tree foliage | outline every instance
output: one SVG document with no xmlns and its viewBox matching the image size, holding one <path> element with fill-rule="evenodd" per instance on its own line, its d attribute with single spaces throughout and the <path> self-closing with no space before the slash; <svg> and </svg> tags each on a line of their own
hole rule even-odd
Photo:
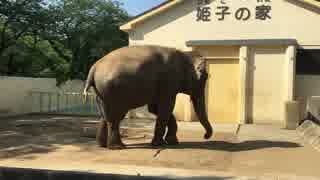
<svg viewBox="0 0 320 180">
<path fill-rule="evenodd" d="M 97 0 L 0 0 L 0 74 L 39 77 L 56 77 L 59 83 L 63 82 L 70 79 L 85 79 L 89 69 L 92 64 L 107 53 L 128 44 L 128 39 L 127 34 L 119 30 L 119 26 L 128 20 L 128 14 L 121 8 L 121 4 L 117 1 Z"/>
</svg>

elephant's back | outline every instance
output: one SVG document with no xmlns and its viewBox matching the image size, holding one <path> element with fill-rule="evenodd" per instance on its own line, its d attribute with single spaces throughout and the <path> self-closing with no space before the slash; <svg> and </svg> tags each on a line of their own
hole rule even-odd
<svg viewBox="0 0 320 180">
<path fill-rule="evenodd" d="M 151 47 L 132 47 L 128 48 L 121 48 L 109 54 L 97 62 L 95 76 L 95 80 L 97 88 L 103 94 L 109 98 L 116 98 L 118 102 L 120 100 L 135 102 L 139 103 L 135 106 L 143 105 L 146 101 L 150 101 L 154 95 L 153 93 L 156 92 L 157 84 L 159 79 L 159 75 L 165 68 L 165 59 L 166 53 L 161 52 L 155 48 Z"/>
<path fill-rule="evenodd" d="M 131 46 L 129 47 L 124 47 L 116 50 L 112 52 L 105 56 L 97 62 L 96 69 L 97 75 L 106 78 L 112 79 L 118 76 L 129 75 L 133 77 L 135 76 L 139 76 L 143 77 L 149 75 L 149 76 L 155 73 L 160 73 L 166 70 L 170 56 L 175 53 L 175 49 L 157 46 Z"/>
<path fill-rule="evenodd" d="M 146 63 L 149 61 L 163 60 L 164 61 L 168 59 L 170 55 L 175 53 L 178 50 L 171 48 L 159 46 L 149 45 L 146 45 L 142 46 L 132 46 L 120 48 L 111 52 L 104 57 L 102 58 L 101 62 L 110 61 L 122 63 L 127 64 L 136 64 L 134 63 L 141 64 Z"/>
</svg>

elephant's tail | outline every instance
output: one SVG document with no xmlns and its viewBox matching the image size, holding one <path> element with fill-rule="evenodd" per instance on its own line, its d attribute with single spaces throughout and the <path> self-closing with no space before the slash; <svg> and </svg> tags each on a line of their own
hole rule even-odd
<svg viewBox="0 0 320 180">
<path fill-rule="evenodd" d="M 95 63 L 90 69 L 89 73 L 88 74 L 87 78 L 83 92 L 84 98 L 84 103 L 88 102 L 87 101 L 88 91 L 92 85 L 93 87 L 94 85 L 94 78 L 95 68 L 96 70 Z"/>
</svg>

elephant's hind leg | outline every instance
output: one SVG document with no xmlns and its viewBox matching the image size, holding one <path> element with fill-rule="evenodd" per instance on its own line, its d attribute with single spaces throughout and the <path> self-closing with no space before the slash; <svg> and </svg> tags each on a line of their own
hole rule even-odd
<svg viewBox="0 0 320 180">
<path fill-rule="evenodd" d="M 107 132 L 108 130 L 106 121 L 104 119 L 100 121 L 98 125 L 97 130 L 96 138 L 97 142 L 100 147 L 107 147 Z"/>
<path fill-rule="evenodd" d="M 175 145 L 179 144 L 179 142 L 177 136 L 177 124 L 175 116 L 172 114 L 171 114 L 169 119 L 167 127 L 168 127 L 168 129 L 167 133 L 165 137 L 165 139 L 167 143 L 167 144 L 171 145 Z"/>
<path fill-rule="evenodd" d="M 97 96 L 96 98 L 97 106 L 100 116 L 100 121 L 97 128 L 96 139 L 97 142 L 100 147 L 107 147 L 107 142 L 108 130 L 107 126 L 106 117 L 104 109 L 104 106 L 102 100 Z"/>
<path fill-rule="evenodd" d="M 108 122 L 108 141 L 107 139 L 108 144 L 108 148 L 112 150 L 118 149 L 122 149 L 126 148 L 125 144 L 122 141 L 120 135 L 120 123 L 123 118 L 124 118 L 126 113 L 122 113 L 119 115 L 118 115 L 109 116 L 109 118 L 107 114 Z"/>
</svg>

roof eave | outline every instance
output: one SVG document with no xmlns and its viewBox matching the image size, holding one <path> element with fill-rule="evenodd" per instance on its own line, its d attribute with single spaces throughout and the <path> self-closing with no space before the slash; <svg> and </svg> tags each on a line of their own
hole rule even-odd
<svg viewBox="0 0 320 180">
<path fill-rule="evenodd" d="M 308 4 L 315 7 L 320 8 L 320 1 L 312 0 L 295 0 L 297 1 Z"/>
<path fill-rule="evenodd" d="M 144 15 L 136 16 L 138 17 L 134 18 L 125 24 L 121 26 L 120 25 L 120 30 L 127 32 L 128 32 L 139 24 L 150 18 L 159 14 L 167 10 L 184 1 L 185 0 L 173 0 L 169 1 L 150 11 L 149 10 L 145 13 L 141 13 Z"/>
</svg>

